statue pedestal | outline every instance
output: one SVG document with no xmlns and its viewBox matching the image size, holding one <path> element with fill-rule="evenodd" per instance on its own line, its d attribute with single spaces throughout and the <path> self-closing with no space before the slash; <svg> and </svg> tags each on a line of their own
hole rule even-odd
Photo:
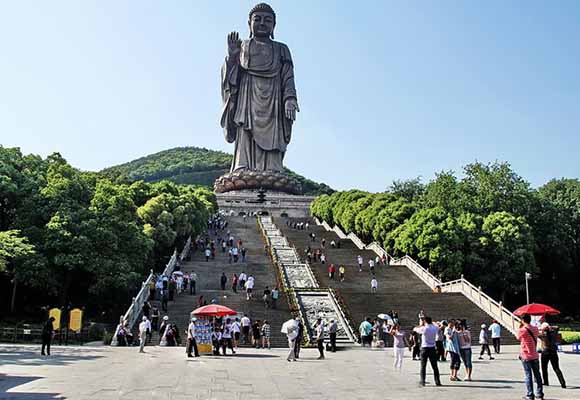
<svg viewBox="0 0 580 400">
<path fill-rule="evenodd" d="M 296 195 L 273 191 L 267 191 L 264 203 L 258 202 L 258 190 L 242 190 L 240 191 L 231 191 L 224 193 L 216 193 L 219 209 L 226 212 L 237 216 L 252 213 L 259 213 L 276 217 L 284 217 L 305 218 L 310 216 L 310 205 L 316 196 L 308 196 Z"/>
</svg>

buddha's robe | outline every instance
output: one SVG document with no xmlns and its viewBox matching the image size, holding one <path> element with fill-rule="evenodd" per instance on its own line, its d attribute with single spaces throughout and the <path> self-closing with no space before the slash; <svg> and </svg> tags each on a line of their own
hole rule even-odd
<svg viewBox="0 0 580 400">
<path fill-rule="evenodd" d="M 296 98 L 293 67 L 290 51 L 285 44 L 273 41 L 262 43 L 251 39 L 242 41 L 240 55 L 234 59 L 227 58 L 222 68 L 222 97 L 224 105 L 221 120 L 227 142 L 235 142 L 234 159 L 230 170 L 282 171 L 282 164 L 287 145 L 291 140 L 292 121 L 285 116 L 285 103 L 288 98 Z"/>
</svg>

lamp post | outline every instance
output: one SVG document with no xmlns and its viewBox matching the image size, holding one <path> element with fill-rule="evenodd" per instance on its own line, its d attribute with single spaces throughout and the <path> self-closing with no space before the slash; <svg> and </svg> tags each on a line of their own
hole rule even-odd
<svg viewBox="0 0 580 400">
<path fill-rule="evenodd" d="M 526 304 L 530 304 L 529 295 L 529 289 L 528 282 L 532 277 L 531 273 L 525 272 L 525 278 L 526 296 Z"/>
</svg>

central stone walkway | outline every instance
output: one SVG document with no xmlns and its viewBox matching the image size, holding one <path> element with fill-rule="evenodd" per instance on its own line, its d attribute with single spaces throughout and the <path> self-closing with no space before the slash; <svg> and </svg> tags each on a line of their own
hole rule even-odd
<svg viewBox="0 0 580 400">
<path fill-rule="evenodd" d="M 240 355 L 223 357 L 209 356 L 187 360 L 183 348 L 147 347 L 147 354 L 138 354 L 138 348 L 102 347 L 98 348 L 80 347 L 55 347 L 51 358 L 40 358 L 37 346 L 0 345 L 0 399 L 21 400 L 51 400 L 60 399 L 83 400 L 109 400 L 113 399 L 146 400 L 224 399 L 229 400 L 260 399 L 403 399 L 448 398 L 474 400 L 484 399 L 503 400 L 520 399 L 524 393 L 523 371 L 517 356 L 517 347 L 508 345 L 495 361 L 474 361 L 473 382 L 448 382 L 449 372 L 448 363 L 439 363 L 444 387 L 435 388 L 429 371 L 427 388 L 418 388 L 419 363 L 411 361 L 407 352 L 401 373 L 392 370 L 392 351 L 357 349 L 340 351 L 328 355 L 326 360 L 316 361 L 317 350 L 303 350 L 301 359 L 294 363 L 287 363 L 284 349 L 265 350 L 241 349 Z M 569 390 L 553 386 L 545 388 L 546 399 L 572 400 L 580 398 L 580 355 L 562 354 L 560 358 L 563 371 L 568 381 Z"/>
</svg>

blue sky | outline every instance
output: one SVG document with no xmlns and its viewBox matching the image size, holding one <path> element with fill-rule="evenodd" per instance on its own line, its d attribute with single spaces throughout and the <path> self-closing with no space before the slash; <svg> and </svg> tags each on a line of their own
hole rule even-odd
<svg viewBox="0 0 580 400">
<path fill-rule="evenodd" d="M 301 109 L 285 162 L 289 168 L 339 189 L 358 188 L 380 192 L 395 180 L 421 176 L 428 181 L 440 170 L 460 171 L 464 164 L 475 161 L 509 161 L 517 172 L 537 187 L 553 177 L 580 177 L 580 2 L 572 0 L 546 1 L 299 1 L 271 1 L 277 15 L 276 39 L 289 45 L 292 52 Z M 234 29 L 247 36 L 247 14 L 255 1 L 148 1 L 61 0 L 56 2 L 34 1 L 4 1 L 0 15 L 0 139 L 2 146 L 20 146 L 23 152 L 45 155 L 58 151 L 74 165 L 87 170 L 96 170 L 172 147 L 193 145 L 232 152 L 233 146 L 225 143 L 219 124 L 220 109 L 219 72 L 226 50 L 226 34 Z"/>
</svg>

